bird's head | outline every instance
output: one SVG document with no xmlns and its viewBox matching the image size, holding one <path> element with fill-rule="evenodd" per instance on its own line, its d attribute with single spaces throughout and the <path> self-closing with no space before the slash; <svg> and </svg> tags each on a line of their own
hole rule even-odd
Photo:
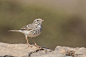
<svg viewBox="0 0 86 57">
<path fill-rule="evenodd" d="M 39 25 L 40 24 L 41 25 L 44 20 L 40 18 L 36 19 L 32 22 L 35 24 Z"/>
</svg>

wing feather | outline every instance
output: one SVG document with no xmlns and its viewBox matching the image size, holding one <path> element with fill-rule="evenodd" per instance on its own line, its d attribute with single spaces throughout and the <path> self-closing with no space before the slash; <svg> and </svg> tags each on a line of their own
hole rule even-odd
<svg viewBox="0 0 86 57">
<path fill-rule="evenodd" d="M 24 26 L 21 28 L 19 29 L 22 30 L 32 30 L 33 29 L 32 24 L 27 24 L 29 25 Z"/>
</svg>

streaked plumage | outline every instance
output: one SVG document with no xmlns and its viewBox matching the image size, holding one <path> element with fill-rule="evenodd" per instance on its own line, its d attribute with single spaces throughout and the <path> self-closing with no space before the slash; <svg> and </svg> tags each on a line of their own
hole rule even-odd
<svg viewBox="0 0 86 57">
<path fill-rule="evenodd" d="M 35 37 L 41 34 L 42 30 L 42 21 L 45 21 L 40 18 L 36 19 L 35 19 L 32 24 L 27 24 L 29 25 L 24 26 L 18 30 L 9 30 L 15 32 L 20 32 L 24 34 L 28 44 L 28 46 L 30 46 L 28 41 L 27 37 L 31 37 L 33 41 L 35 44 L 36 45 L 37 45 L 34 41 L 32 37 Z"/>
</svg>

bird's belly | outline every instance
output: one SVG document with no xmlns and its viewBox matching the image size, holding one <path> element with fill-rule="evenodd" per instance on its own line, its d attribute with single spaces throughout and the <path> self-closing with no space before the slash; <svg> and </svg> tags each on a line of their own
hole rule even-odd
<svg viewBox="0 0 86 57">
<path fill-rule="evenodd" d="M 28 36 L 31 37 L 35 37 L 39 35 L 40 35 L 42 30 L 38 29 L 36 30 L 34 30 L 30 32 Z"/>
<path fill-rule="evenodd" d="M 26 36 L 31 37 L 35 37 L 41 34 L 42 33 L 34 35 L 33 34 L 29 34 Z"/>
<path fill-rule="evenodd" d="M 25 35 L 29 35 L 30 31 L 23 31 L 22 33 Z"/>
</svg>

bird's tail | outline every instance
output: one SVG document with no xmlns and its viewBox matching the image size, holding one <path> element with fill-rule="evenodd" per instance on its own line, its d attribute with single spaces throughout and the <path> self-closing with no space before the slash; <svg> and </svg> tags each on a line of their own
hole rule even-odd
<svg viewBox="0 0 86 57">
<path fill-rule="evenodd" d="M 10 30 L 8 31 L 17 32 L 21 32 L 21 30 Z"/>
</svg>

